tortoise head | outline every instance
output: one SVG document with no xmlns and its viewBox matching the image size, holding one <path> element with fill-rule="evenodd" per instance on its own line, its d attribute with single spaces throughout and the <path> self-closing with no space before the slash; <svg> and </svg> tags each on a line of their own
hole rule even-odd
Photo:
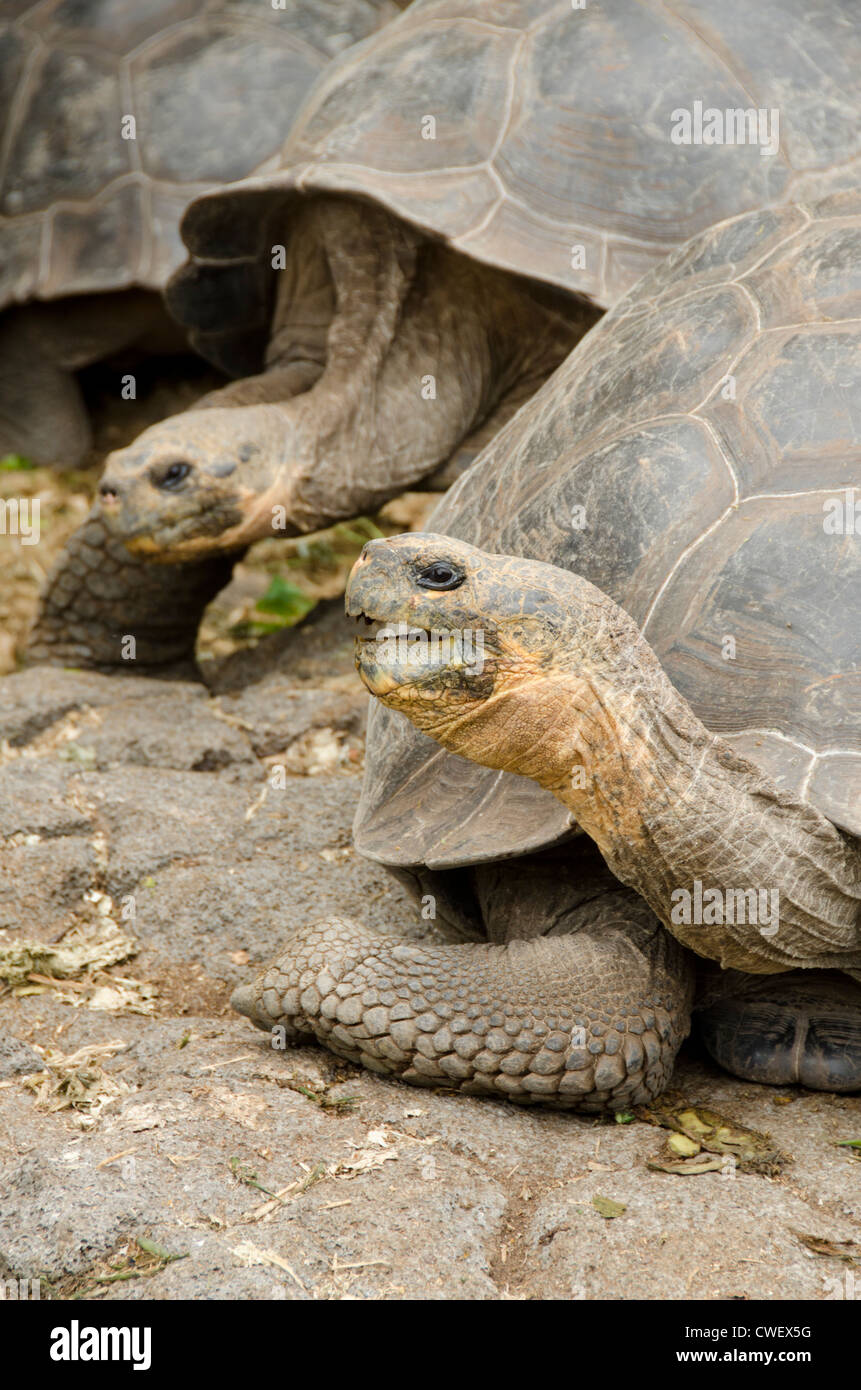
<svg viewBox="0 0 861 1390">
<path fill-rule="evenodd" d="M 99 489 L 101 511 L 110 530 L 122 538 L 129 550 L 163 561 L 194 559 L 218 551 L 241 549 L 252 541 L 285 529 L 278 516 L 284 509 L 273 505 L 284 496 L 279 486 L 294 459 L 294 439 L 284 411 L 265 405 L 229 408 L 199 408 L 171 417 L 145 430 L 132 444 L 109 455 Z"/>
<path fill-rule="evenodd" d="M 387 706 L 403 713 L 419 728 L 455 752 L 487 766 L 518 772 L 547 784 L 554 780 L 558 766 L 570 767 L 571 724 L 563 711 L 575 712 L 570 700 L 600 662 L 600 632 L 591 619 L 611 602 L 585 580 L 553 566 L 526 559 L 488 554 L 449 536 L 413 533 L 367 544 L 352 571 L 346 597 L 348 615 L 357 619 L 356 664 L 364 684 Z"/>
</svg>

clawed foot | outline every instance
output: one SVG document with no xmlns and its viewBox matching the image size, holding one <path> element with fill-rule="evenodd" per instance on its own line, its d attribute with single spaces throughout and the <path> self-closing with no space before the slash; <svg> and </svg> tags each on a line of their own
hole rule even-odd
<svg viewBox="0 0 861 1390">
<path fill-rule="evenodd" d="M 343 982 L 381 939 L 357 924 L 338 918 L 294 931 L 282 953 L 250 984 L 238 987 L 231 996 L 231 1006 L 266 1032 L 278 1027 L 285 1042 L 299 1043 L 313 1037 L 357 1060 L 361 1060 L 354 1040 L 346 1036 L 329 1039 L 337 1024 L 337 1012 L 342 998 L 354 992 L 351 987 L 343 988 Z"/>
</svg>

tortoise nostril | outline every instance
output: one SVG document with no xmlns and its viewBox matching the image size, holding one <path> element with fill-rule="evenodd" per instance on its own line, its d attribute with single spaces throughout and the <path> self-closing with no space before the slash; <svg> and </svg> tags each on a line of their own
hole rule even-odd
<svg viewBox="0 0 861 1390">
<path fill-rule="evenodd" d="M 118 499 L 118 489 L 114 481 L 104 480 L 100 483 L 98 491 L 100 499 L 104 503 L 115 503 Z"/>
</svg>

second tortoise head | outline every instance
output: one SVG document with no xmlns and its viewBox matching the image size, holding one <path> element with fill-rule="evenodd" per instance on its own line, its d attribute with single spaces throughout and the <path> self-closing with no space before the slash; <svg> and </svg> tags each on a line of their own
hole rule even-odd
<svg viewBox="0 0 861 1390">
<path fill-rule="evenodd" d="M 283 501 L 283 479 L 293 460 L 295 443 L 283 412 L 265 405 L 241 408 L 211 408 L 188 411 L 151 426 L 129 446 L 109 454 L 99 489 L 100 508 L 108 526 L 132 551 L 165 561 L 191 560 L 218 551 L 236 550 L 274 531 L 278 524 L 275 504 Z"/>
</svg>

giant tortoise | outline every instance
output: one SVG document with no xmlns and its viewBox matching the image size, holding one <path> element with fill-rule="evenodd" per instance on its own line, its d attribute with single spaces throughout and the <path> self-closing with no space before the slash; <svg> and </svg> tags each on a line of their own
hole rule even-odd
<svg viewBox="0 0 861 1390">
<path fill-rule="evenodd" d="M 861 163 L 861 26 L 854 0 L 757 0 L 616 0 L 579 9 L 532 0 L 423 0 L 326 71 L 299 116 L 276 169 L 192 203 L 182 227 L 191 258 L 169 285 L 169 303 L 202 354 L 243 380 L 207 396 L 195 409 L 154 426 L 108 460 L 100 507 L 75 537 L 50 580 L 31 648 L 35 658 L 128 669 L 122 637 L 136 635 L 136 669 L 180 660 L 192 650 L 202 606 L 230 573 L 231 559 L 258 537 L 309 531 L 376 506 L 449 463 L 467 462 L 563 360 L 597 310 L 613 303 L 647 269 L 692 234 L 731 215 L 857 182 Z"/>
<path fill-rule="evenodd" d="M 275 156 L 306 93 L 332 56 L 398 13 L 392 0 L 287 0 L 279 5 L 247 0 L 14 0 L 0 6 L 0 103 L 4 112 L 4 155 L 0 170 L 0 352 L 0 455 L 12 451 L 43 463 L 73 465 L 87 452 L 91 428 L 73 372 L 128 345 L 174 348 L 183 341 L 165 314 L 158 294 L 183 257 L 178 222 L 190 200 L 206 189 L 260 170 Z"/>
<path fill-rule="evenodd" d="M 346 606 L 358 621 L 357 668 L 374 695 L 366 779 L 354 831 L 358 849 L 406 877 L 463 945 L 399 945 L 349 921 L 325 922 L 296 931 L 279 959 L 233 1001 L 259 1025 L 319 1039 L 339 1054 L 415 1082 L 590 1109 L 619 1108 L 662 1089 L 688 1026 L 694 956 L 702 957 L 699 1001 L 704 1042 L 726 1068 L 748 1079 L 843 1091 L 861 1089 L 861 513 L 854 490 L 861 458 L 861 285 L 861 197 L 857 193 L 734 219 L 697 238 L 638 284 L 453 487 L 423 533 L 369 543 L 351 575 Z"/>
</svg>

